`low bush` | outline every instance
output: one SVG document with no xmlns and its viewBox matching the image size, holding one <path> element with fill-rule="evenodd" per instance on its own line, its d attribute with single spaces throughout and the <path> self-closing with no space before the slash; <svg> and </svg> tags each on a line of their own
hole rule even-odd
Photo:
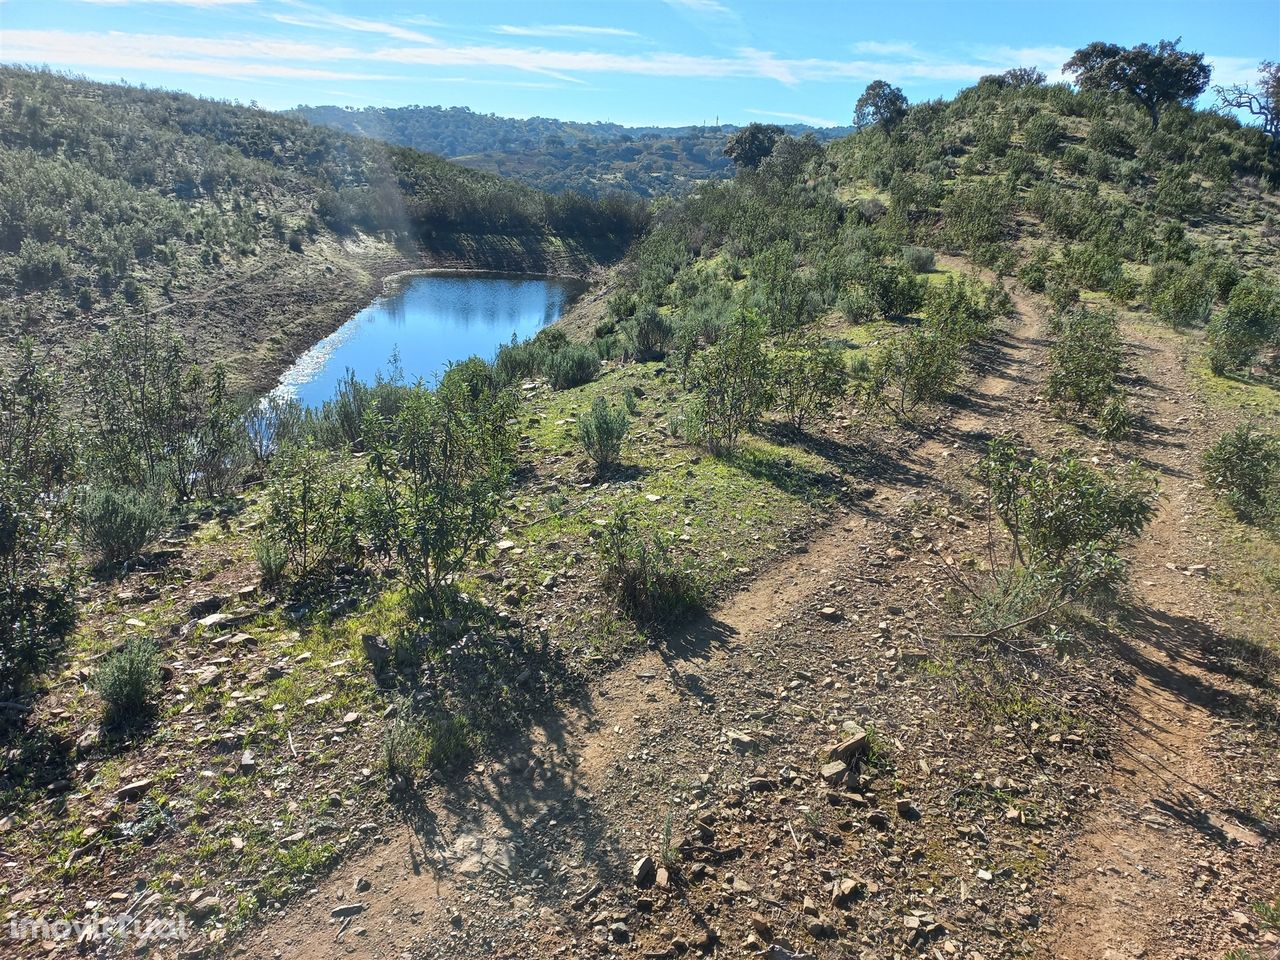
<svg viewBox="0 0 1280 960">
<path fill-rule="evenodd" d="M 1116 318 L 1112 314 L 1078 309 L 1056 317 L 1052 326 L 1057 338 L 1050 352 L 1050 371 L 1047 390 L 1050 399 L 1071 404 L 1092 414 L 1099 414 L 1116 389 L 1116 379 L 1122 366 L 1122 348 Z"/>
<path fill-rule="evenodd" d="M 613 408 L 604 397 L 597 397 L 588 413 L 579 420 L 578 428 L 581 445 L 595 463 L 598 471 L 604 471 L 618 463 L 623 442 L 629 426 L 629 418 L 625 408 Z"/>
<path fill-rule="evenodd" d="M 595 379 L 601 368 L 601 361 L 591 348 L 583 344 L 571 344 L 549 355 L 544 364 L 544 373 L 553 389 L 562 390 L 586 384 Z"/>
<path fill-rule="evenodd" d="M 906 417 L 922 403 L 940 400 L 953 390 L 963 369 L 958 341 L 937 330 L 924 329 L 910 331 L 881 351 L 873 362 L 865 388 L 870 399 L 894 410 L 899 416 Z"/>
<path fill-rule="evenodd" d="M 602 578 L 605 590 L 630 617 L 643 624 L 669 623 L 703 606 L 706 598 L 704 586 L 695 573 L 679 566 L 672 555 L 670 539 L 661 533 L 646 538 L 634 532 L 626 515 L 619 512 L 603 530 L 602 549 Z"/>
<path fill-rule="evenodd" d="M 814 417 L 828 414 L 845 391 L 848 379 L 848 374 L 839 350 L 811 338 L 785 347 L 774 352 L 771 357 L 772 373 L 772 393 L 781 410 L 795 429 L 803 429 Z"/>
<path fill-rule="evenodd" d="M 902 249 L 902 260 L 912 272 L 917 274 L 928 273 L 934 269 L 936 260 L 934 252 L 930 249 L 922 247 L 908 245 Z"/>
<path fill-rule="evenodd" d="M 158 495 L 144 490 L 114 487 L 91 487 L 82 492 L 78 506 L 78 518 L 82 544 L 97 555 L 104 565 L 113 566 L 137 556 L 142 549 L 162 532 L 168 520 L 168 507 Z"/>
<path fill-rule="evenodd" d="M 154 701 L 160 687 L 160 653 L 154 642 L 147 638 L 134 638 L 127 641 L 121 649 L 106 659 L 94 678 L 94 687 L 103 701 L 105 722 L 114 725 L 125 725 L 137 722 L 149 716 L 154 711 Z"/>
<path fill-rule="evenodd" d="M 1280 524 L 1280 437 L 1260 430 L 1253 423 L 1245 423 L 1222 436 L 1204 455 L 1203 468 L 1210 486 L 1223 497 L 1240 519 L 1252 524 L 1271 527 Z"/>
</svg>

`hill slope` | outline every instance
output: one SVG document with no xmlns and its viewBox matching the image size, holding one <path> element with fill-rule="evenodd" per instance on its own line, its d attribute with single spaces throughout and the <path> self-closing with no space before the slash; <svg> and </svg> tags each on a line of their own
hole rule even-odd
<svg viewBox="0 0 1280 960">
<path fill-rule="evenodd" d="M 150 916 L 187 923 L 190 953 L 321 958 L 339 951 L 452 957 L 761 955 L 1045 958 L 1262 956 L 1274 946 L 1280 738 L 1280 545 L 1265 513 L 1245 523 L 1202 460 L 1239 423 L 1280 413 L 1273 363 L 1275 310 L 1277 205 L 1256 135 L 1221 117 L 1170 111 L 1158 136 L 1135 108 L 1108 98 L 994 81 L 912 112 L 892 134 L 870 130 L 824 148 L 786 141 L 757 169 L 674 204 L 566 325 L 463 371 L 480 398 L 492 384 L 516 386 L 500 418 L 514 463 L 485 540 L 451 578 L 447 617 L 408 603 L 407 561 L 368 536 L 319 584 L 266 575 L 259 553 L 302 475 L 281 459 L 231 503 L 207 509 L 115 579 L 87 583 L 67 668 L 31 692 L 5 730 L 0 903 L 9 914 L 78 917 L 84 903 L 141 901 Z M 85 689 L 132 637 L 154 638 L 163 666 L 149 716 L 122 732 L 104 725 L 103 703 Z M 375 522 L 387 462 L 321 429 L 307 481 L 332 491 L 354 480 Z M 615 463 L 597 464 L 590 434 L 622 423 Z M 1218 352 L 1242 318 L 1251 351 Z M 403 386 L 383 384 L 367 402 L 403 400 Z"/>
<path fill-rule="evenodd" d="M 551 198 L 520 184 L 466 169 L 429 155 L 366 140 L 268 112 L 171 93 L 89 82 L 51 73 L 2 68 L 0 76 L 0 283 L 5 297 L 0 334 L 7 342 L 24 332 L 50 342 L 67 342 L 79 331 L 125 311 L 164 310 L 177 318 L 200 350 L 228 354 L 234 374 L 261 386 L 286 356 L 313 341 L 376 289 L 376 277 L 395 270 L 433 264 L 582 274 L 623 251 L 644 214 L 622 202 L 607 206 Z"/>
<path fill-rule="evenodd" d="M 647 198 L 682 194 L 699 182 L 732 177 L 733 165 L 723 153 L 725 141 L 737 128 L 731 125 L 668 128 L 630 127 L 605 122 L 579 123 L 543 118 L 516 119 L 475 113 L 469 109 L 415 106 L 353 110 L 330 106 L 302 106 L 291 112 L 312 122 L 446 156 L 466 166 L 503 175 L 552 192 L 575 190 L 594 197 L 618 190 Z M 848 131 L 836 128 L 816 130 L 794 124 L 785 129 L 797 136 L 811 131 L 824 140 Z"/>
</svg>

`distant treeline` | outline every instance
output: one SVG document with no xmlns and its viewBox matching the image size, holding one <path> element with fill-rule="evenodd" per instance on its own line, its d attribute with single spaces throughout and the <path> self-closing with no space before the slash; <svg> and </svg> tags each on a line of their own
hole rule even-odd
<svg viewBox="0 0 1280 960">
<path fill-rule="evenodd" d="M 435 153 L 470 167 L 500 174 L 550 192 L 578 191 L 595 197 L 619 190 L 649 198 L 683 193 L 696 182 L 733 176 L 733 164 L 722 152 L 727 139 L 740 128 L 730 125 L 669 127 L 629 127 L 607 122 L 581 123 L 538 117 L 523 119 L 476 113 L 466 107 L 416 106 L 352 109 L 331 106 L 299 106 L 292 115 L 356 134 Z M 824 140 L 849 133 L 850 127 L 813 131 L 798 124 L 785 129 L 796 135 L 812 131 Z"/>
</svg>

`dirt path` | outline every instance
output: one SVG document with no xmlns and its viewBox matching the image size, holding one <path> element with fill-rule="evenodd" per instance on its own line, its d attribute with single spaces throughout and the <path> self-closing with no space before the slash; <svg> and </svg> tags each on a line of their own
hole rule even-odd
<svg viewBox="0 0 1280 960">
<path fill-rule="evenodd" d="M 550 955 L 563 932 L 561 912 L 601 886 L 628 886 L 636 850 L 654 847 L 653 826 L 664 828 L 648 797 L 669 783 L 690 784 L 694 797 L 710 775 L 706 752 L 732 738 L 735 717 L 745 728 L 767 703 L 756 693 L 780 685 L 814 660 L 766 655 L 779 647 L 768 636 L 780 623 L 822 603 L 836 577 L 874 585 L 879 557 L 902 535 L 890 515 L 901 500 L 918 492 L 955 448 L 993 430 L 993 415 L 1001 398 L 1017 384 L 1038 320 L 1021 300 L 1019 317 L 1005 344 L 987 357 L 984 374 L 966 393 L 966 405 L 935 439 L 925 441 L 886 471 L 873 496 L 835 520 L 803 549 L 760 576 L 712 614 L 597 681 L 586 703 L 547 719 L 496 763 L 488 764 L 463 782 L 437 791 L 376 849 L 345 864 L 312 893 L 236 948 L 236 954 L 253 957 L 321 958 L 345 956 L 458 958 L 483 955 L 524 956 L 535 942 Z M 351 922 L 335 922 L 330 912 L 352 902 L 364 907 Z"/>
<path fill-rule="evenodd" d="M 1179 340 L 1134 331 L 1135 367 L 1145 373 L 1139 388 L 1147 423 L 1139 453 L 1160 476 L 1163 496 L 1158 516 L 1137 544 L 1132 572 L 1134 611 L 1127 619 L 1122 657 L 1133 670 L 1133 689 L 1117 718 L 1126 730 L 1115 758 L 1115 770 L 1090 818 L 1065 853 L 1054 895 L 1058 904 L 1044 942 L 1043 956 L 1071 960 L 1214 957 L 1253 941 L 1253 931 L 1241 929 L 1240 913 L 1261 896 L 1253 884 L 1263 863 L 1280 864 L 1280 852 L 1248 814 L 1232 808 L 1223 780 L 1229 774 L 1215 741 L 1247 692 L 1215 668 L 1211 653 L 1222 641 L 1219 612 L 1207 579 L 1215 555 L 1209 534 L 1208 497 L 1199 482 L 1198 454 L 1217 432 L 1210 411 L 1193 399 Z"/>
</svg>

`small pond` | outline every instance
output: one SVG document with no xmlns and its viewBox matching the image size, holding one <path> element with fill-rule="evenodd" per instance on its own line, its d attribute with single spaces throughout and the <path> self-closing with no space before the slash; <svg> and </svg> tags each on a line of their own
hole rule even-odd
<svg viewBox="0 0 1280 960">
<path fill-rule="evenodd" d="M 466 274 L 430 274 L 411 277 L 355 315 L 340 328 L 305 351 L 282 376 L 275 393 L 299 399 L 306 406 L 319 406 L 333 395 L 336 386 L 350 368 L 361 381 L 372 382 L 378 372 L 389 373 L 395 355 L 408 382 L 421 378 L 430 385 L 450 363 L 476 356 L 491 360 L 501 344 L 530 337 L 557 319 L 584 287 L 580 282 L 568 279 Z"/>
</svg>

